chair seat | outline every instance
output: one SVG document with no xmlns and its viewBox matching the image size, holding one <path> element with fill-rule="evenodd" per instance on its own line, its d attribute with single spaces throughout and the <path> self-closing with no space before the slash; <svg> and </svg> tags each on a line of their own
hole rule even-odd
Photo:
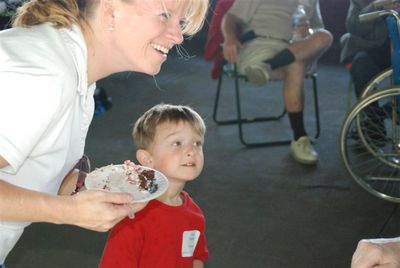
<svg viewBox="0 0 400 268">
<path fill-rule="evenodd" d="M 236 64 L 222 64 L 219 79 L 218 79 L 216 95 L 214 102 L 213 115 L 213 120 L 219 125 L 229 125 L 234 124 L 238 125 L 239 137 L 240 142 L 247 147 L 254 147 L 278 145 L 288 144 L 291 142 L 291 138 L 285 139 L 280 138 L 260 142 L 250 141 L 245 134 L 244 128 L 244 124 L 249 124 L 259 122 L 278 121 L 287 114 L 285 107 L 282 108 L 282 112 L 275 115 L 246 118 L 242 117 L 242 107 L 240 91 L 240 85 L 239 81 L 249 82 L 246 76 L 238 73 Z M 224 77 L 228 77 L 234 81 L 235 96 L 236 112 L 236 116 L 230 119 L 218 119 L 218 110 L 220 102 L 220 95 L 223 83 Z M 312 84 L 314 100 L 314 107 L 316 127 L 316 132 L 314 138 L 318 138 L 320 134 L 320 127 L 319 110 L 317 90 L 317 73 L 315 69 L 314 70 L 306 74 L 304 78 L 312 80 Z"/>
</svg>

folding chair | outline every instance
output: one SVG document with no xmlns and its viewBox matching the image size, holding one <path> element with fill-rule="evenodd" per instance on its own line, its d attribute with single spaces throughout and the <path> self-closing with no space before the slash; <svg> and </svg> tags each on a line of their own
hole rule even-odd
<svg viewBox="0 0 400 268">
<path fill-rule="evenodd" d="M 250 141 L 248 139 L 244 134 L 243 125 L 259 122 L 267 121 L 276 121 L 282 119 L 287 113 L 285 108 L 283 108 L 282 112 L 276 115 L 270 116 L 265 116 L 249 118 L 243 118 L 242 113 L 242 106 L 241 101 L 240 86 L 239 84 L 240 80 L 248 81 L 245 75 L 238 74 L 236 64 L 232 65 L 235 67 L 231 70 L 227 70 L 224 66 L 224 62 L 220 64 L 221 70 L 217 85 L 217 89 L 214 103 L 213 114 L 213 120 L 219 125 L 226 125 L 237 124 L 238 126 L 240 142 L 247 147 L 254 147 L 269 146 L 289 144 L 292 139 L 281 139 L 275 140 L 273 139 L 260 142 Z M 234 81 L 236 112 L 236 117 L 229 119 L 218 119 L 218 110 L 220 102 L 220 95 L 224 76 L 232 77 Z M 306 74 L 306 78 L 312 80 L 312 85 L 314 101 L 314 107 L 316 128 L 315 139 L 319 138 L 320 132 L 320 127 L 319 110 L 317 86 L 317 72 L 315 71 Z"/>
</svg>

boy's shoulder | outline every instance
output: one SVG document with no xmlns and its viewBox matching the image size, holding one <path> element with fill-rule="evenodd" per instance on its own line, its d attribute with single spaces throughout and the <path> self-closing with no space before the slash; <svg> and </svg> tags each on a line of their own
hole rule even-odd
<svg viewBox="0 0 400 268">
<path fill-rule="evenodd" d="M 203 213 L 200 207 L 190 195 L 190 194 L 184 191 L 182 191 L 181 195 L 183 196 L 184 200 L 184 206 L 199 213 L 203 214 Z"/>
</svg>

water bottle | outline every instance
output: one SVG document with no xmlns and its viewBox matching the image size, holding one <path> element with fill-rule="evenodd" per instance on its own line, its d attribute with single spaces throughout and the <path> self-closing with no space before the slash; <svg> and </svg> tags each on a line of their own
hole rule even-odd
<svg viewBox="0 0 400 268">
<path fill-rule="evenodd" d="M 307 17 L 305 9 L 303 4 L 298 4 L 297 8 L 292 17 L 293 31 L 292 41 L 297 41 L 303 39 L 309 35 L 310 34 L 309 27 L 304 26 L 305 22 L 306 24 L 308 19 Z"/>
</svg>

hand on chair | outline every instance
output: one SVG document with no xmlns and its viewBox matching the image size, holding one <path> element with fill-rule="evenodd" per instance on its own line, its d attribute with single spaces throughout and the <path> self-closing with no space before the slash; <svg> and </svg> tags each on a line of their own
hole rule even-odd
<svg viewBox="0 0 400 268">
<path fill-rule="evenodd" d="M 240 41 L 236 38 L 232 38 L 234 39 L 227 39 L 224 41 L 223 48 L 223 55 L 225 59 L 226 60 L 230 63 L 232 64 L 237 62 L 238 54 L 238 48 L 243 48 L 243 44 L 239 42 Z"/>
</svg>

